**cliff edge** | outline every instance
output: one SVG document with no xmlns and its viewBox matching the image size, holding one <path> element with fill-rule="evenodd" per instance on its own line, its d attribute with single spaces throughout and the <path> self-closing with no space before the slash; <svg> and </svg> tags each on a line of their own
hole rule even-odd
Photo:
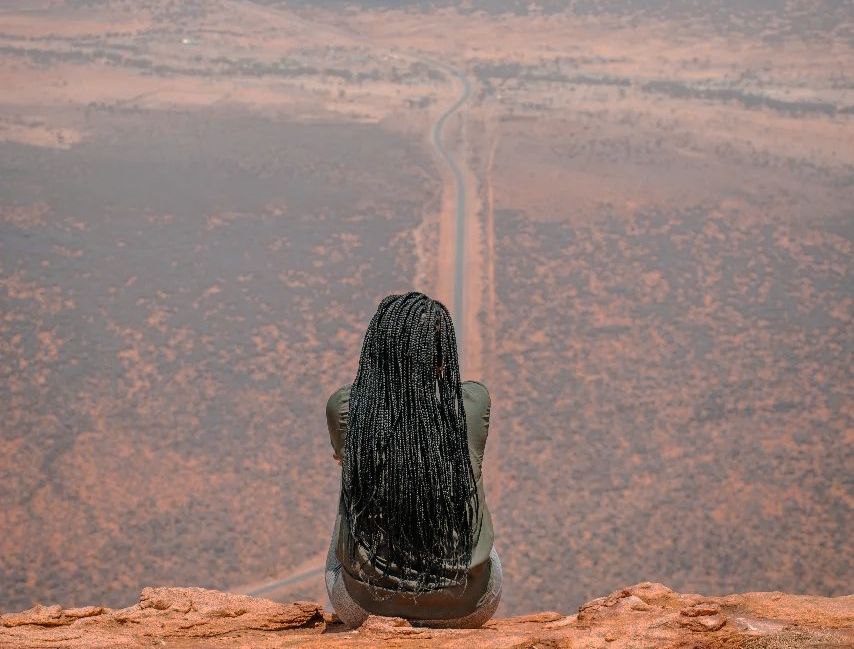
<svg viewBox="0 0 854 649">
<path fill-rule="evenodd" d="M 587 602 L 574 615 L 551 611 L 493 620 L 480 629 L 450 630 L 414 627 L 400 618 L 372 617 L 359 629 L 348 629 L 318 603 L 305 601 L 283 604 L 259 598 L 199 588 L 151 587 L 142 590 L 138 603 L 127 608 L 36 606 L 24 612 L 0 614 L 0 647 L 20 649 L 52 647 L 71 648 L 201 647 L 205 648 L 324 647 L 438 647 L 474 649 L 478 647 L 604 649 L 655 648 L 714 649 L 806 649 L 854 647 L 854 595 L 833 598 L 769 592 L 746 593 L 715 597 L 676 593 L 662 584 L 644 582 Z"/>
</svg>

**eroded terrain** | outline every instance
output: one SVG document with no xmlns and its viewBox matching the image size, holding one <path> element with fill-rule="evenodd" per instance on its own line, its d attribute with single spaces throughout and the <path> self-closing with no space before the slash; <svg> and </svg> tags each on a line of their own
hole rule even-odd
<svg viewBox="0 0 854 649">
<path fill-rule="evenodd" d="M 445 125 L 445 143 L 462 165 L 466 192 L 464 373 L 491 386 L 494 413 L 484 475 L 506 579 L 499 616 L 550 608 L 565 611 L 622 585 L 648 579 L 712 594 L 760 589 L 842 595 L 852 582 L 845 541 L 851 536 L 851 243 L 854 167 L 852 18 L 844 6 L 791 2 L 783 9 L 723 2 L 699 10 L 684 2 L 548 4 L 522 11 L 520 2 L 342 7 L 337 3 L 152 2 L 6 2 L 0 18 L 0 136 L 0 284 L 3 424 L 0 428 L 0 609 L 21 609 L 35 602 L 129 604 L 143 585 L 161 583 L 256 589 L 276 578 L 290 579 L 272 594 L 282 601 L 325 598 L 321 574 L 339 483 L 321 411 L 329 392 L 352 378 L 364 328 L 382 295 L 415 287 L 452 304 L 454 180 L 431 146 L 431 127 L 461 92 L 456 70 L 472 83 L 472 97 Z"/>
</svg>

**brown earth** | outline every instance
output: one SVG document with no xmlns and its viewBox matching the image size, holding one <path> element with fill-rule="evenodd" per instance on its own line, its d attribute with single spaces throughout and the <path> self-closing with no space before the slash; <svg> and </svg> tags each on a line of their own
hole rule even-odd
<svg viewBox="0 0 854 649">
<path fill-rule="evenodd" d="M 329 539 L 339 481 L 322 415 L 327 394 L 354 376 L 362 332 L 382 295 L 415 287 L 447 298 L 451 239 L 439 226 L 452 198 L 429 143 L 429 126 L 458 93 L 458 83 L 419 62 L 431 57 L 466 72 L 475 89 L 465 110 L 447 124 L 447 140 L 468 174 L 470 297 L 473 364 L 493 391 L 493 414 L 484 474 L 506 580 L 499 616 L 568 606 L 640 579 L 663 581 L 682 591 L 784 590 L 835 595 L 850 592 L 852 523 L 851 288 L 854 188 L 854 43 L 848 5 L 801 1 L 766 10 L 757 3 L 586 3 L 580 11 L 502 11 L 511 3 L 474 1 L 434 10 L 336 10 L 293 2 L 7 1 L 0 10 L 0 456 L 0 607 L 20 609 L 40 600 L 125 606 L 146 583 L 180 583 L 251 591 L 302 573 L 307 577 L 268 592 L 281 601 L 324 598 L 320 565 Z"/>
<path fill-rule="evenodd" d="M 479 629 L 438 629 L 414 626 L 404 619 L 372 616 L 358 629 L 349 629 L 317 602 L 301 601 L 285 604 L 236 594 L 198 588 L 155 587 L 143 589 L 136 605 L 117 610 L 96 606 L 72 608 L 38 605 L 24 612 L 0 615 L 0 646 L 18 649 L 54 648 L 219 647 L 417 647 L 534 649 L 538 648 L 595 649 L 687 648 L 704 649 L 823 649 L 854 646 L 854 595 L 832 598 L 769 592 L 746 593 L 715 597 L 677 593 L 659 583 L 643 582 L 585 603 L 574 613 L 548 611 L 507 618 L 494 618 Z"/>
</svg>

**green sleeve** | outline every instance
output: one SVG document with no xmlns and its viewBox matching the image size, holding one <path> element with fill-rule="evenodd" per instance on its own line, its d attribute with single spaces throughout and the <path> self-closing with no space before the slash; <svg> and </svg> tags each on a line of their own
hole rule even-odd
<svg viewBox="0 0 854 649">
<path fill-rule="evenodd" d="M 469 444 L 475 466 L 476 473 L 479 474 L 484 455 L 490 421 L 491 399 L 488 388 L 481 381 L 467 380 L 462 384 L 465 403 L 467 426 L 469 434 Z"/>
<path fill-rule="evenodd" d="M 335 391 L 329 398 L 326 405 L 326 416 L 330 437 L 330 442 L 335 453 L 339 458 L 343 458 L 344 441 L 346 436 L 349 407 L 349 386 L 344 386 Z"/>
</svg>

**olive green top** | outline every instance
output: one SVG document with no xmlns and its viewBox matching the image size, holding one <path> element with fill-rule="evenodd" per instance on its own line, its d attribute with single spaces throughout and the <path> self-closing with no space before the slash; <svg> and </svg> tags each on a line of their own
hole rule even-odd
<svg viewBox="0 0 854 649">
<path fill-rule="evenodd" d="M 466 585 L 441 588 L 418 596 L 418 601 L 396 589 L 399 583 L 392 575 L 383 575 L 379 582 L 388 588 L 377 588 L 386 599 L 379 600 L 370 593 L 360 575 L 365 574 L 349 562 L 342 542 L 349 532 L 342 514 L 343 501 L 340 497 L 334 532 L 337 559 L 341 562 L 346 586 L 351 597 L 365 609 L 375 614 L 424 619 L 446 619 L 464 616 L 474 611 L 485 593 L 490 571 L 489 557 L 494 537 L 491 517 L 485 498 L 482 474 L 482 465 L 489 424 L 491 401 L 487 387 L 481 382 L 470 380 L 461 382 L 468 437 L 468 445 L 476 485 L 482 524 L 478 541 L 473 551 Z M 331 444 L 337 458 L 343 458 L 349 410 L 350 384 L 337 389 L 327 400 L 326 414 Z M 371 572 L 371 580 L 376 583 L 380 574 Z"/>
</svg>

